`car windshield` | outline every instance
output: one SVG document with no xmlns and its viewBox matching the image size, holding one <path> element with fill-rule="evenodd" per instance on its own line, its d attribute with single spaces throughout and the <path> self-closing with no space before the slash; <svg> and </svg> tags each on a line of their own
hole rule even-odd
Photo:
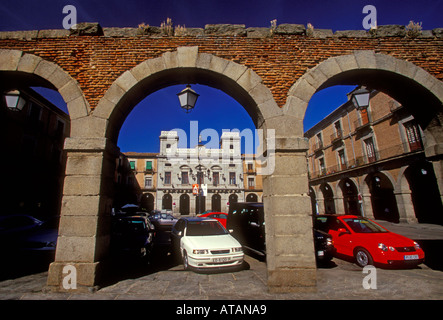
<svg viewBox="0 0 443 320">
<path fill-rule="evenodd" d="M 355 232 L 358 233 L 383 233 L 388 232 L 387 230 L 376 224 L 366 219 L 360 218 L 347 218 L 342 220 Z"/>
<path fill-rule="evenodd" d="M 227 234 L 227 231 L 222 227 L 218 221 L 188 221 L 186 235 L 189 236 L 203 236 L 222 235 Z"/>
<path fill-rule="evenodd" d="M 119 221 L 116 227 L 116 231 L 118 232 L 129 233 L 143 233 L 146 229 L 146 225 L 144 221 L 142 220 L 131 220 L 125 219 Z"/>
</svg>

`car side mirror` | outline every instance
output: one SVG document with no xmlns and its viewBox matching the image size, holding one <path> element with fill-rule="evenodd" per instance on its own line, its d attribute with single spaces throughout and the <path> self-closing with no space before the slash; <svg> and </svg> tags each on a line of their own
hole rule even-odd
<svg viewBox="0 0 443 320">
<path fill-rule="evenodd" d="M 344 228 L 339 228 L 338 230 L 339 236 L 344 234 L 348 234 L 349 232 Z"/>
</svg>

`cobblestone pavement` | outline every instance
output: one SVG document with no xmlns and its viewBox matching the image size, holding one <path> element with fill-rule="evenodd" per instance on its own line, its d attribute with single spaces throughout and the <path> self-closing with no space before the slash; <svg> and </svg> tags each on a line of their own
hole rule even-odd
<svg viewBox="0 0 443 320">
<path fill-rule="evenodd" d="M 352 299 L 439 300 L 443 299 L 443 268 L 439 265 L 430 267 L 425 263 L 414 269 L 376 269 L 376 289 L 363 289 L 363 279 L 370 274 L 363 273 L 361 268 L 350 262 L 334 258 L 328 266 L 317 268 L 317 287 L 315 292 L 272 294 L 267 291 L 266 280 L 266 263 L 247 255 L 245 268 L 237 271 L 213 273 L 198 273 L 190 271 L 184 271 L 182 265 L 171 264 L 160 270 L 151 266 L 146 265 L 146 269 L 139 269 L 117 278 L 95 292 L 91 293 L 50 293 L 45 290 L 47 271 L 11 280 L 0 281 L 0 299 L 27 300 L 183 300 L 248 300 L 252 299 L 263 300 L 317 299 L 321 300 L 330 299 Z M 438 242 L 438 256 L 439 258 L 442 245 Z M 437 228 L 439 233 L 443 228 Z M 442 241 L 433 239 L 429 241 Z"/>
</svg>

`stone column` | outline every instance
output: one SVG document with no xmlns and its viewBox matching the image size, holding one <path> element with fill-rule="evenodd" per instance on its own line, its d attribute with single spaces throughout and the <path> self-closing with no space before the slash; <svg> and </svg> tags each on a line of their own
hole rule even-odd
<svg viewBox="0 0 443 320">
<path fill-rule="evenodd" d="M 309 195 L 308 179 L 306 161 L 306 152 L 309 144 L 305 138 L 295 137 L 286 137 L 282 138 L 276 137 L 275 146 L 275 170 L 266 175 L 263 180 L 264 195 L 263 199 L 265 212 L 268 280 L 268 287 L 271 292 L 291 292 L 312 291 L 316 290 L 316 270 L 315 253 L 313 240 L 311 203 Z M 268 148 L 268 158 L 273 156 Z"/>
<path fill-rule="evenodd" d="M 440 197 L 443 204 L 443 159 L 443 155 L 439 155 L 441 156 L 438 158 L 436 157 L 432 159 L 428 159 L 432 162 L 435 175 L 440 193 Z"/>
<path fill-rule="evenodd" d="M 362 201 L 361 205 L 363 210 L 363 215 L 367 218 L 374 220 L 375 218 L 373 212 L 371 197 L 371 194 L 369 193 L 362 193 Z"/>
<path fill-rule="evenodd" d="M 318 208 L 319 215 L 320 214 L 325 214 L 325 208 L 323 195 L 321 191 L 319 191 L 317 196 L 316 201 Z"/>
<path fill-rule="evenodd" d="M 334 199 L 335 213 L 339 214 L 343 214 L 345 213 L 344 200 L 343 196 L 341 195 L 337 195 Z"/>
<path fill-rule="evenodd" d="M 416 217 L 411 195 L 411 190 L 409 189 L 402 189 L 400 190 L 394 190 L 394 193 L 396 200 L 399 213 L 399 219 L 401 223 L 418 223 L 418 221 Z"/>
<path fill-rule="evenodd" d="M 52 291 L 91 291 L 97 286 L 103 267 L 102 261 L 108 253 L 110 238 L 110 217 L 114 188 L 115 160 L 118 154 L 118 148 L 111 144 L 104 138 L 67 138 L 65 142 L 65 150 L 67 154 L 67 162 L 57 246 L 55 260 L 49 267 L 47 286 Z M 69 275 L 70 281 L 64 281 Z"/>
</svg>

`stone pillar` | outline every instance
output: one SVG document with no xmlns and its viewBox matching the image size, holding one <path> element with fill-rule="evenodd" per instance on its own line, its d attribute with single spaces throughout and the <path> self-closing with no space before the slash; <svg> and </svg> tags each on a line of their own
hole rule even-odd
<svg viewBox="0 0 443 320">
<path fill-rule="evenodd" d="M 374 220 L 375 219 L 372 206 L 371 194 L 369 193 L 362 193 L 362 201 L 361 206 L 363 210 L 363 213 L 364 217 Z M 360 206 L 360 201 L 359 204 Z"/>
<path fill-rule="evenodd" d="M 443 156 L 443 155 L 440 155 L 440 158 L 428 159 L 432 162 L 435 175 L 440 193 L 440 197 L 443 204 L 443 159 L 441 159 Z"/>
<path fill-rule="evenodd" d="M 321 191 L 319 191 L 317 196 L 316 201 L 318 208 L 318 213 L 321 214 L 325 214 L 325 208 L 323 195 Z"/>
<path fill-rule="evenodd" d="M 416 217 L 411 195 L 411 190 L 409 189 L 403 189 L 401 190 L 394 190 L 394 193 L 396 200 L 399 213 L 399 221 L 402 223 L 418 223 L 418 221 Z"/>
<path fill-rule="evenodd" d="M 316 291 L 316 270 L 315 253 L 313 239 L 311 201 L 309 195 L 308 179 L 306 161 L 306 152 L 309 144 L 305 138 L 293 137 L 277 138 L 275 145 L 275 170 L 264 177 L 263 182 L 264 194 L 263 198 L 265 214 L 267 255 L 268 287 L 270 292 L 289 292 Z M 268 158 L 272 156 L 268 148 Z"/>
<path fill-rule="evenodd" d="M 96 287 L 103 269 L 103 260 L 108 253 L 110 238 L 110 217 L 114 188 L 115 160 L 118 154 L 118 148 L 111 144 L 104 138 L 67 138 L 65 142 L 65 150 L 67 154 L 66 174 L 63 193 L 59 231 L 55 260 L 49 267 L 47 286 L 51 291 L 90 291 Z M 71 277 L 71 285 L 76 284 L 76 290 L 68 286 L 63 281 L 67 276 Z M 65 269 L 69 264 L 73 269 Z"/>
<path fill-rule="evenodd" d="M 332 199 L 334 199 L 335 213 L 339 214 L 343 214 L 345 213 L 344 200 L 343 196 L 337 196 Z"/>
</svg>

